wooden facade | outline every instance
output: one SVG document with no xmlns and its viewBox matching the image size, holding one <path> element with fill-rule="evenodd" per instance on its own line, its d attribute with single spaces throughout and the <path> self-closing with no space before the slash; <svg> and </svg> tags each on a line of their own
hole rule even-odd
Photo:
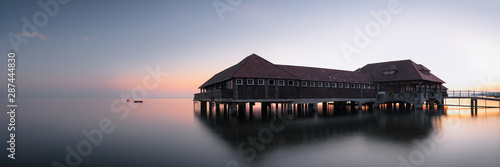
<svg viewBox="0 0 500 167">
<path fill-rule="evenodd" d="M 376 86 L 375 84 L 345 83 L 328 82 L 318 81 L 296 81 L 289 80 L 295 84 L 288 86 L 288 81 L 282 80 L 287 83 L 283 85 L 278 85 L 276 81 L 281 81 L 281 80 L 275 80 L 276 84 L 270 85 L 268 80 L 273 80 L 275 79 L 261 79 L 265 81 L 264 85 L 254 84 L 248 85 L 248 80 L 254 80 L 253 82 L 260 80 L 257 78 L 236 78 L 227 82 L 233 85 L 226 87 L 216 86 L 206 87 L 199 93 L 195 95 L 195 100 L 204 100 L 229 101 L 237 99 L 301 99 L 351 98 L 375 98 L 377 93 Z M 235 80 L 242 80 L 244 84 L 236 84 Z M 307 85 L 302 85 L 303 82 L 307 82 Z M 345 87 L 346 84 L 350 84 L 348 88 Z M 315 83 L 313 88 L 310 83 Z M 341 87 L 338 85 L 344 85 Z"/>
</svg>

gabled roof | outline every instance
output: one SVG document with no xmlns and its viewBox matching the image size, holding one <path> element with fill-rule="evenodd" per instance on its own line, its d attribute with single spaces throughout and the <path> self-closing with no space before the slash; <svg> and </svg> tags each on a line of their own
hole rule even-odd
<svg viewBox="0 0 500 167">
<path fill-rule="evenodd" d="M 399 61 L 395 61 L 378 63 L 368 64 L 356 71 L 363 73 L 367 73 L 371 75 L 373 79 L 373 82 L 381 82 L 404 81 L 414 81 L 421 80 L 434 82 L 441 83 L 445 83 L 443 81 L 431 73 L 428 75 L 421 71 L 424 70 L 430 71 L 429 69 L 422 65 L 414 63 L 412 60 L 403 60 Z M 389 75 L 383 75 L 383 71 L 387 70 L 392 69 L 396 70 L 396 73 Z"/>
<path fill-rule="evenodd" d="M 349 71 L 338 70 L 321 68 L 307 67 L 300 66 L 282 65 L 276 65 L 279 67 L 288 72 L 292 74 L 301 80 L 318 81 L 338 82 L 361 83 L 373 83 L 371 80 L 371 76 L 368 74 Z"/>
<path fill-rule="evenodd" d="M 296 79 L 296 77 L 276 66 L 270 62 L 255 54 L 251 54 L 253 55 L 248 56 L 237 64 L 230 67 L 218 73 L 211 78 L 202 85 L 201 84 L 200 88 L 233 78 L 264 78 L 287 79 Z"/>
</svg>

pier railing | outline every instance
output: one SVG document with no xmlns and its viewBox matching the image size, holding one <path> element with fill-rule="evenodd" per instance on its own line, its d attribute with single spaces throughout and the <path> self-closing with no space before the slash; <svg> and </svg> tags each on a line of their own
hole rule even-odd
<svg viewBox="0 0 500 167">
<path fill-rule="evenodd" d="M 233 96 L 233 90 L 232 90 L 226 89 L 228 90 L 216 90 L 208 92 L 200 93 L 195 94 L 195 100 L 203 99 L 226 98 L 232 98 Z"/>
<path fill-rule="evenodd" d="M 461 97 L 466 98 L 470 97 L 489 98 L 500 98 L 500 92 L 492 92 L 482 91 L 464 90 L 449 90 L 448 93 L 448 97 L 454 97 L 456 98 Z"/>
</svg>

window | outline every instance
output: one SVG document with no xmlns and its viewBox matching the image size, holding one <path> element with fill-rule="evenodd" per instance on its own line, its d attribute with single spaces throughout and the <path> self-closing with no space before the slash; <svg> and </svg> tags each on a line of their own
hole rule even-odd
<svg viewBox="0 0 500 167">
<path fill-rule="evenodd" d="M 294 81 L 292 80 L 288 80 L 288 86 L 294 86 Z"/>
<path fill-rule="evenodd" d="M 325 87 L 330 87 L 330 82 L 325 82 Z"/>
<path fill-rule="evenodd" d="M 310 87 L 315 87 L 315 82 L 311 81 L 310 83 Z"/>
<path fill-rule="evenodd" d="M 258 85 L 266 85 L 264 83 L 264 79 L 258 79 Z"/>
<path fill-rule="evenodd" d="M 363 84 L 362 88 L 365 89 L 367 88 L 367 85 L 365 84 Z"/>
<path fill-rule="evenodd" d="M 319 87 L 323 87 L 323 82 L 318 82 L 317 85 Z"/>
<path fill-rule="evenodd" d="M 374 85 L 372 85 L 372 89 L 376 89 L 376 86 Z"/>
<path fill-rule="evenodd" d="M 271 79 L 268 81 L 269 86 L 270 85 L 275 85 L 275 80 Z"/>
<path fill-rule="evenodd" d="M 247 79 L 247 85 L 254 85 L 254 79 Z"/>
<path fill-rule="evenodd" d="M 343 88 L 343 83 L 338 83 L 338 87 L 341 88 Z"/>
<path fill-rule="evenodd" d="M 307 87 L 307 81 L 302 81 L 302 87 Z"/>
<path fill-rule="evenodd" d="M 278 80 L 278 85 L 280 86 L 284 86 L 285 85 L 284 80 Z"/>
<path fill-rule="evenodd" d="M 336 88 L 337 87 L 337 83 L 332 83 L 332 88 Z"/>
<path fill-rule="evenodd" d="M 361 85 L 360 84 L 356 84 L 356 88 L 360 89 L 361 87 Z"/>
<path fill-rule="evenodd" d="M 382 74 L 387 75 L 391 75 L 396 73 L 396 70 L 386 70 L 382 72 L 384 73 Z"/>
<path fill-rule="evenodd" d="M 351 88 L 355 88 L 355 84 L 351 84 L 350 88 L 351 86 Z"/>
<path fill-rule="evenodd" d="M 349 88 L 350 84 L 346 83 L 345 86 L 345 88 Z"/>
<path fill-rule="evenodd" d="M 299 81 L 296 81 L 295 84 L 295 86 L 299 87 L 300 86 Z"/>
<path fill-rule="evenodd" d="M 243 85 L 243 80 L 241 79 L 236 79 L 236 85 Z"/>
</svg>

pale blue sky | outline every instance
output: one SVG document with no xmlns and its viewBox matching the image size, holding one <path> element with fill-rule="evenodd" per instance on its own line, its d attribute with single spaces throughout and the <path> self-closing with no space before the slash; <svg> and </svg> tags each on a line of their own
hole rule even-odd
<svg viewBox="0 0 500 167">
<path fill-rule="evenodd" d="M 44 26 L 39 28 L 39 33 L 44 39 L 32 36 L 27 44 L 20 44 L 18 55 L 18 74 L 19 96 L 24 97 L 116 97 L 131 90 L 135 83 L 146 74 L 145 67 L 159 65 L 170 74 L 160 89 L 148 95 L 159 97 L 188 97 L 197 91 L 197 87 L 214 74 L 236 63 L 248 55 L 255 53 L 274 63 L 354 70 L 368 63 L 394 60 L 411 59 L 430 68 L 434 74 L 446 81 L 449 89 L 471 89 L 500 90 L 500 73 L 497 66 L 500 61 L 500 1 L 463 1 L 401 0 L 402 12 L 392 16 L 390 24 L 383 28 L 359 54 L 354 54 L 348 62 L 338 45 L 343 42 L 352 43 L 355 36 L 354 27 L 364 28 L 367 23 L 375 21 L 370 11 L 387 10 L 388 0 L 330 1 L 285 1 L 243 0 L 241 4 L 233 7 L 233 11 L 224 13 L 224 21 L 220 20 L 211 1 L 180 0 L 176 1 L 90 1 L 74 0 L 59 7 L 59 12 Z M 7 36 L 9 32 L 20 34 L 23 24 L 21 17 L 27 17 L 30 21 L 35 13 L 42 10 L 35 1 L 21 0 L 5 0 L 0 3 L 0 52 L 6 55 L 12 48 Z M 122 80 L 130 83 L 120 86 L 113 85 Z M 6 69 L 6 63 L 0 63 L 0 69 Z M 6 80 L 6 75 L 0 75 L 2 80 Z M 219 1 L 228 4 L 225 0 Z"/>
</svg>

